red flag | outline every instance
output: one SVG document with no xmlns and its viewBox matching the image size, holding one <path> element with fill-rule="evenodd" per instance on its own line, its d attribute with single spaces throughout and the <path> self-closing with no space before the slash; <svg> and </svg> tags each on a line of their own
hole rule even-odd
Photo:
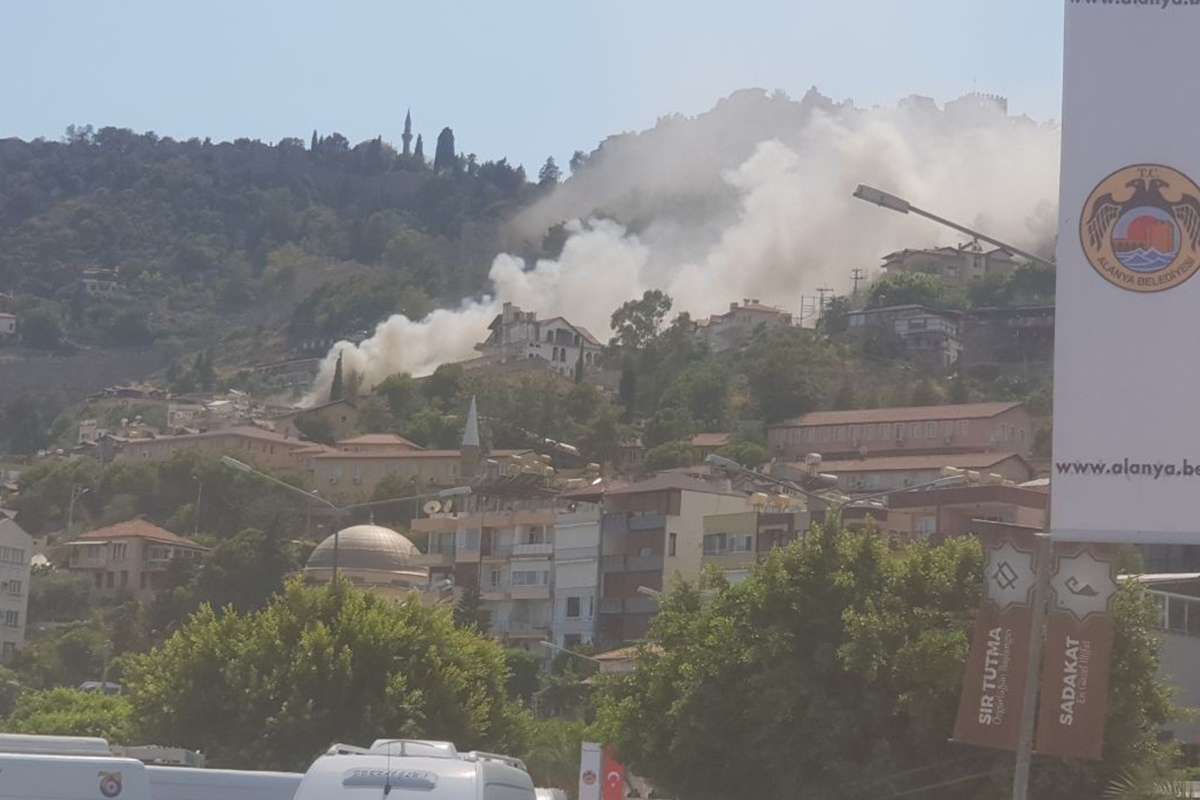
<svg viewBox="0 0 1200 800">
<path fill-rule="evenodd" d="M 625 800 L 626 792 L 626 768 L 614 756 L 612 748 L 605 746 L 603 756 L 603 769 L 602 800 Z"/>
</svg>

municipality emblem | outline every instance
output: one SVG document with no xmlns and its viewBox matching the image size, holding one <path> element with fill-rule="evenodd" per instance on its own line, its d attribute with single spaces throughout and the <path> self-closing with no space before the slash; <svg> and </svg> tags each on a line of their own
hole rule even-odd
<svg viewBox="0 0 1200 800">
<path fill-rule="evenodd" d="M 1089 263 L 1107 281 L 1125 290 L 1144 293 L 1164 291 L 1181 285 L 1200 269 L 1200 188 L 1183 173 L 1163 165 L 1141 164 L 1126 167 L 1105 178 L 1088 197 L 1081 218 L 1081 243 Z"/>
</svg>

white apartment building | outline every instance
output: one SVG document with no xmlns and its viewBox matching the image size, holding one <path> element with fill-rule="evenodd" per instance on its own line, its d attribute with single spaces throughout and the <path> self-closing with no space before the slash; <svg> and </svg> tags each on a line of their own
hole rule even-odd
<svg viewBox="0 0 1200 800">
<path fill-rule="evenodd" d="M 0 662 L 8 663 L 25 643 L 26 620 L 30 577 L 30 560 L 33 544 L 32 538 L 13 521 L 0 516 Z"/>
<path fill-rule="evenodd" d="M 554 537 L 553 613 L 551 629 L 552 641 L 560 647 L 571 648 L 594 641 L 599 598 L 599 561 L 602 508 L 599 504 L 579 502 L 557 513 L 555 518 Z"/>
<path fill-rule="evenodd" d="M 598 368 L 602 352 L 602 343 L 585 328 L 571 323 L 561 316 L 539 321 L 536 312 L 526 312 L 510 303 L 504 303 L 502 311 L 489 326 L 489 336 L 485 341 L 476 345 L 476 350 L 503 363 L 534 359 L 549 362 L 550 369 L 566 377 L 573 376 L 582 356 L 584 372 Z"/>
</svg>

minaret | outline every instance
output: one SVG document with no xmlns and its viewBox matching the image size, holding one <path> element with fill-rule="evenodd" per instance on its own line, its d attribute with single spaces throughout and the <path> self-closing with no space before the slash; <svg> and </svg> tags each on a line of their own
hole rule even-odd
<svg viewBox="0 0 1200 800">
<path fill-rule="evenodd" d="M 475 477 L 478 472 L 482 457 L 476 401 L 476 397 L 472 395 L 461 447 L 461 473 L 464 478 Z"/>
<path fill-rule="evenodd" d="M 411 111 L 407 110 L 404 125 L 404 130 L 402 135 L 403 149 L 403 155 L 407 157 L 411 155 L 411 150 L 412 130 Z"/>
</svg>

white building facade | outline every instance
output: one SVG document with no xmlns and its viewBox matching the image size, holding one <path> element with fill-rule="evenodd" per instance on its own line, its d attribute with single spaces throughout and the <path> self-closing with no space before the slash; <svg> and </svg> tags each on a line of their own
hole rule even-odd
<svg viewBox="0 0 1200 800">
<path fill-rule="evenodd" d="M 0 662 L 8 663 L 25 643 L 26 622 L 30 576 L 30 561 L 33 545 L 33 539 L 11 519 L 0 517 Z"/>
<path fill-rule="evenodd" d="M 554 540 L 554 576 L 552 639 L 557 646 L 570 649 L 582 644 L 592 644 L 595 638 L 595 624 L 599 601 L 599 562 L 602 509 L 599 504 L 579 503 L 572 508 L 556 513 Z"/>
</svg>

